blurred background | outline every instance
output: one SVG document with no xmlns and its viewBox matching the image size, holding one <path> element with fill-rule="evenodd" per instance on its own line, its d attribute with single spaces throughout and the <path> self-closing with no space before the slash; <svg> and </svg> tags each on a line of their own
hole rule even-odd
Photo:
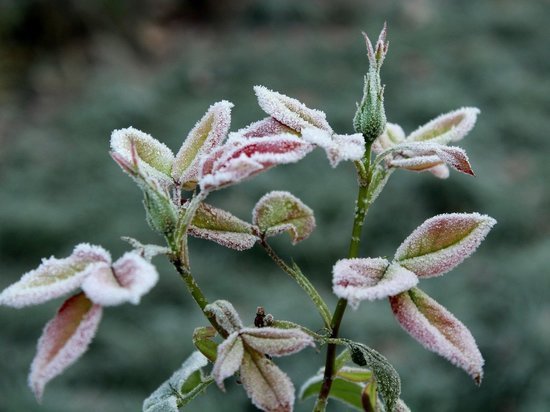
<svg viewBox="0 0 550 412">
<path fill-rule="evenodd" d="M 477 178 L 452 173 L 446 182 L 427 174 L 397 171 L 367 217 L 362 256 L 391 256 L 401 241 L 418 225 L 436 213 L 476 211 L 494 216 L 499 222 L 475 255 L 446 276 L 421 282 L 420 286 L 470 327 L 487 361 L 482 387 L 478 389 L 464 372 L 424 349 L 398 327 L 386 301 L 367 303 L 346 315 L 341 334 L 365 342 L 385 354 L 401 374 L 404 399 L 413 411 L 547 411 L 550 407 L 550 277 L 548 271 L 550 215 L 549 168 L 550 4 L 547 0 L 520 2 L 513 0 L 462 1 L 286 0 L 183 1 L 169 0 L 64 1 L 0 0 L 0 289 L 16 281 L 21 274 L 39 265 L 41 256 L 66 257 L 76 243 L 85 242 L 104 245 L 116 257 L 129 248 L 119 236 L 132 236 L 146 243 L 162 242 L 145 224 L 140 192 L 108 156 L 110 131 L 131 125 L 153 135 L 176 151 L 191 128 L 213 102 L 225 99 L 235 102 L 232 131 L 263 117 L 251 88 L 259 83 L 325 111 L 333 128 L 342 134 L 352 132 L 351 121 L 368 64 L 361 30 L 376 38 L 385 20 L 389 26 L 390 51 L 382 70 L 388 118 L 409 132 L 437 115 L 464 106 L 478 106 L 482 112 L 476 127 L 461 145 L 468 151 Z M 0 307 L 0 410 L 12 412 L 139 411 L 143 400 L 191 354 L 192 329 L 205 324 L 174 270 L 161 258 L 155 258 L 162 280 L 137 308 L 129 305 L 107 309 L 92 346 L 79 362 L 49 384 L 42 406 L 37 405 L 25 381 L 42 326 L 52 317 L 62 300 L 23 310 Z M 336 301 L 330 290 L 332 264 L 346 254 L 356 193 L 354 169 L 347 163 L 332 171 L 323 153 L 317 151 L 299 164 L 282 167 L 212 196 L 212 203 L 248 220 L 254 203 L 268 190 L 290 190 L 316 211 L 318 227 L 310 239 L 292 248 L 286 237 L 274 239 L 273 246 L 286 258 L 292 257 L 310 277 L 333 308 Z M 257 248 L 239 253 L 196 239 L 191 243 L 192 263 L 197 279 L 210 299 L 231 299 L 246 322 L 252 323 L 256 306 L 262 305 L 277 318 L 296 321 L 315 329 L 321 327 L 317 314 L 301 290 Z M 254 411 L 241 388 L 230 378 L 225 396 L 214 385 L 188 408 L 193 411 Z M 291 375 L 297 388 L 323 364 L 325 354 L 311 350 L 277 362 Z M 296 403 L 296 411 L 311 411 L 313 400 Z M 333 400 L 330 411 L 349 410 Z"/>
</svg>

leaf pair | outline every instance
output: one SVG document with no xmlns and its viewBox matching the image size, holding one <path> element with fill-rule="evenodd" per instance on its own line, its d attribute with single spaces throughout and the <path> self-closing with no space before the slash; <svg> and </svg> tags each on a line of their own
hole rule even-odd
<svg viewBox="0 0 550 412">
<path fill-rule="evenodd" d="M 102 307 L 118 305 L 127 302 L 138 304 L 141 297 L 155 285 L 158 279 L 158 274 L 154 266 L 135 252 L 128 252 L 112 264 L 110 254 L 103 248 L 86 244 L 79 244 L 68 258 L 60 259 L 53 258 L 45 259 L 38 268 L 25 274 L 21 280 L 5 289 L 0 295 L 0 304 L 17 308 L 42 303 L 69 293 L 81 287 L 82 291 L 65 301 L 54 318 L 46 326 L 39 340 L 36 354 L 31 367 L 29 383 L 36 397 L 40 400 L 47 383 L 73 363 L 84 353 L 95 334 L 102 315 Z"/>
</svg>

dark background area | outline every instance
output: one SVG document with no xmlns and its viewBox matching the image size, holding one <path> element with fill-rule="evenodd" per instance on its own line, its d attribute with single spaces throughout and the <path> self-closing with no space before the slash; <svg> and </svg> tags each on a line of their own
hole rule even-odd
<svg viewBox="0 0 550 412">
<path fill-rule="evenodd" d="M 550 195 L 548 189 L 549 167 L 549 2 L 504 0 L 472 1 L 277 0 L 255 1 L 18 1 L 0 0 L 0 289 L 9 285 L 47 256 L 65 257 L 80 241 L 101 244 L 118 257 L 128 246 L 118 238 L 124 234 L 149 243 L 162 242 L 145 224 L 140 192 L 108 156 L 110 131 L 131 125 L 151 134 L 176 151 L 188 132 L 212 102 L 226 99 L 234 102 L 232 131 L 263 117 L 251 88 L 259 83 L 304 101 L 309 107 L 324 110 L 335 131 L 349 134 L 356 101 L 360 100 L 367 61 L 361 30 L 375 38 L 386 20 L 389 26 L 390 51 L 382 71 L 388 118 L 409 132 L 437 115 L 462 106 L 478 106 L 482 113 L 474 130 L 461 144 L 468 152 L 477 178 L 452 173 L 446 182 L 427 174 L 396 172 L 367 217 L 362 256 L 391 256 L 401 241 L 419 224 L 436 213 L 476 211 L 494 216 L 499 223 L 475 255 L 445 277 L 423 281 L 420 286 L 463 321 L 473 332 L 487 361 L 484 383 L 478 389 L 464 372 L 424 349 L 399 328 L 386 302 L 365 303 L 345 316 L 342 334 L 364 342 L 384 353 L 402 375 L 403 397 L 413 411 L 546 411 L 550 406 L 550 277 L 548 271 Z M 190 353 L 192 329 L 205 323 L 175 272 L 162 258 L 156 259 L 162 280 L 137 308 L 129 305 L 107 309 L 94 342 L 80 361 L 49 384 L 42 406 L 37 405 L 25 381 L 41 330 L 62 300 L 20 310 L 0 307 L 0 410 L 9 412 L 138 411 L 142 402 Z M 282 167 L 212 196 L 211 202 L 248 220 L 254 203 L 268 190 L 289 190 L 315 210 L 318 227 L 310 239 L 292 248 L 285 236 L 272 242 L 284 257 L 296 259 L 333 308 L 336 301 L 330 290 L 332 264 L 346 254 L 356 192 L 354 170 L 348 163 L 331 170 L 323 153 L 317 151 L 299 164 Z M 229 298 L 247 322 L 252 322 L 256 305 L 262 305 L 277 318 L 293 320 L 316 330 L 321 323 L 304 294 L 257 248 L 240 254 L 199 239 L 191 243 L 192 263 L 198 281 L 210 299 Z M 188 409 L 202 411 L 253 411 L 242 389 L 229 379 L 225 396 L 214 385 Z M 309 350 L 278 362 L 292 377 L 297 388 L 322 365 L 324 354 Z M 311 410 L 312 400 L 296 404 L 296 411 Z M 332 401 L 330 411 L 349 410 Z"/>
</svg>

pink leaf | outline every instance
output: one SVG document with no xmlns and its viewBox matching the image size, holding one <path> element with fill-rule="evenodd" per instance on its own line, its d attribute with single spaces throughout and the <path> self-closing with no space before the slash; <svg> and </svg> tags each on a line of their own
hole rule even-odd
<svg viewBox="0 0 550 412">
<path fill-rule="evenodd" d="M 260 107 L 268 114 L 281 123 L 298 132 L 305 128 L 310 127 L 319 128 L 331 132 L 333 131 L 326 120 L 326 116 L 322 111 L 311 109 L 306 106 L 298 100 L 270 90 L 263 86 L 255 86 L 254 89 L 257 96 Z"/>
<path fill-rule="evenodd" d="M 453 364 L 463 369 L 470 374 L 478 385 L 481 381 L 483 373 L 482 369 L 484 362 L 474 339 L 469 330 L 446 309 L 419 289 L 414 288 L 408 291 L 390 298 L 392 310 L 397 320 L 406 331 L 426 348 L 444 357 Z"/>
<path fill-rule="evenodd" d="M 387 122 L 386 124 L 386 128 L 383 134 L 378 137 L 372 144 L 372 149 L 374 153 L 378 154 L 399 144 L 405 141 L 405 134 L 403 130 L 399 125 Z"/>
<path fill-rule="evenodd" d="M 359 133 L 348 135 L 343 135 L 333 134 L 324 130 L 316 128 L 307 128 L 302 131 L 302 137 L 307 141 L 324 149 L 332 167 L 336 167 L 340 162 L 348 160 L 355 161 L 362 159 L 365 151 L 365 145 L 363 136 Z"/>
<path fill-rule="evenodd" d="M 238 332 L 232 332 L 218 347 L 216 361 L 212 371 L 212 374 L 216 382 L 220 389 L 224 390 L 223 381 L 228 377 L 233 375 L 239 368 L 243 359 L 244 351 L 243 342 Z"/>
<path fill-rule="evenodd" d="M 255 122 L 236 132 L 229 135 L 229 140 L 232 141 L 242 139 L 261 137 L 272 136 L 282 134 L 295 134 L 296 132 L 292 129 L 286 126 L 272 117 L 267 117 L 262 120 Z"/>
<path fill-rule="evenodd" d="M 242 365 L 240 370 L 242 383 L 253 404 L 261 410 L 269 412 L 290 412 L 293 410 L 294 398 L 294 387 L 288 376 L 283 372 L 270 360 L 260 353 L 252 351 L 245 351 Z"/>
<path fill-rule="evenodd" d="M 361 301 L 366 300 L 370 301 L 384 298 L 398 294 L 411 288 L 418 283 L 418 279 L 415 274 L 397 264 L 390 264 L 386 259 L 380 258 L 357 258 L 353 259 L 344 259 L 340 260 L 334 265 L 333 272 L 333 290 L 336 295 L 341 298 L 347 299 L 352 307 L 356 309 Z"/>
<path fill-rule="evenodd" d="M 397 263 L 413 272 L 420 278 L 439 276 L 451 270 L 474 252 L 497 221 L 486 215 L 481 215 L 477 213 L 445 214 L 436 216 L 427 220 L 410 234 L 397 250 L 394 258 Z"/>
<path fill-rule="evenodd" d="M 114 306 L 129 302 L 134 304 L 138 304 L 142 296 L 148 292 L 158 281 L 158 274 L 154 266 L 135 252 L 127 252 L 113 264 L 112 268 L 105 264 L 97 264 L 90 270 L 90 274 L 84 281 L 81 288 L 94 303 L 104 306 Z"/>
<path fill-rule="evenodd" d="M 173 178 L 182 184 L 185 189 L 191 190 L 195 187 L 198 180 L 199 169 L 201 158 L 209 154 L 215 148 L 220 145 L 227 134 L 229 130 L 231 119 L 231 111 L 233 104 L 226 101 L 220 101 L 209 108 L 207 112 L 191 131 L 178 152 L 175 158 L 172 174 Z"/>
<path fill-rule="evenodd" d="M 291 329 L 281 329 L 268 327 L 262 328 L 243 328 L 240 333 L 243 340 L 247 345 L 260 352 L 272 356 L 286 356 L 300 351 L 308 346 L 315 347 L 313 338 L 304 332 L 297 328 Z"/>
<path fill-rule="evenodd" d="M 416 130 L 407 137 L 407 141 L 412 142 L 425 142 L 447 144 L 452 141 L 456 141 L 460 140 L 466 136 L 474 126 L 480 109 L 469 107 L 465 107 L 439 116 Z"/>
<path fill-rule="evenodd" d="M 109 264 L 111 260 L 110 253 L 100 247 L 87 244 L 78 244 L 70 257 L 62 259 L 57 259 L 53 257 L 44 260 L 38 268 L 27 273 L 16 283 L 5 289 L 0 295 L 0 304 L 18 308 L 26 306 L 39 304 L 67 294 L 79 288 L 84 280 L 89 274 L 90 267 L 98 263 Z"/>
<path fill-rule="evenodd" d="M 301 159 L 313 149 L 312 145 L 291 134 L 257 138 L 252 138 L 232 143 L 228 143 L 205 158 L 202 165 L 200 180 L 201 189 L 210 191 L 234 184 L 277 165 L 296 162 Z"/>
<path fill-rule="evenodd" d="M 102 312 L 101 306 L 93 304 L 83 293 L 79 293 L 66 301 L 59 310 L 55 318 L 47 324 L 38 342 L 37 353 L 32 363 L 29 378 L 29 384 L 37 399 L 41 399 L 46 385 L 49 381 L 61 373 L 78 359 L 87 349 L 95 334 L 101 318 Z"/>
</svg>

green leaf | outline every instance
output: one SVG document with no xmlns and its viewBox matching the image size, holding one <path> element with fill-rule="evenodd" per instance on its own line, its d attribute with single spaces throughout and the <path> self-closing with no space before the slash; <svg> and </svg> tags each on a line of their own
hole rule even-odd
<svg viewBox="0 0 550 412">
<path fill-rule="evenodd" d="M 294 244 L 307 238 L 311 233 L 315 227 L 315 220 L 312 209 L 307 206 L 300 200 L 288 192 L 280 191 L 272 191 L 263 196 L 258 202 L 254 208 L 253 213 L 253 223 L 257 225 L 264 236 L 274 236 L 283 232 L 288 232 Z"/>
<path fill-rule="evenodd" d="M 337 371 L 336 376 L 348 381 L 353 382 L 361 383 L 371 381 L 373 374 L 371 370 L 362 368 L 344 366 Z"/>
<path fill-rule="evenodd" d="M 363 390 L 363 386 L 357 383 L 350 382 L 336 377 L 333 382 L 329 396 L 331 398 L 342 402 L 360 411 L 363 411 L 361 396 Z M 300 401 L 314 396 L 317 396 L 321 388 L 323 377 L 322 375 L 316 375 L 305 382 L 300 391 L 299 396 Z"/>
<path fill-rule="evenodd" d="M 366 366 L 372 370 L 379 386 L 379 390 L 384 400 L 385 405 L 388 412 L 393 412 L 401 391 L 401 383 L 398 373 L 383 355 L 371 348 L 358 342 L 346 341 L 351 353 L 351 358 L 353 362 L 360 366 Z"/>
<path fill-rule="evenodd" d="M 207 358 L 212 362 L 216 362 L 218 344 L 211 340 L 217 333 L 215 329 L 211 326 L 204 327 L 199 327 L 194 330 L 193 335 L 193 343 L 198 350 Z"/>
</svg>

